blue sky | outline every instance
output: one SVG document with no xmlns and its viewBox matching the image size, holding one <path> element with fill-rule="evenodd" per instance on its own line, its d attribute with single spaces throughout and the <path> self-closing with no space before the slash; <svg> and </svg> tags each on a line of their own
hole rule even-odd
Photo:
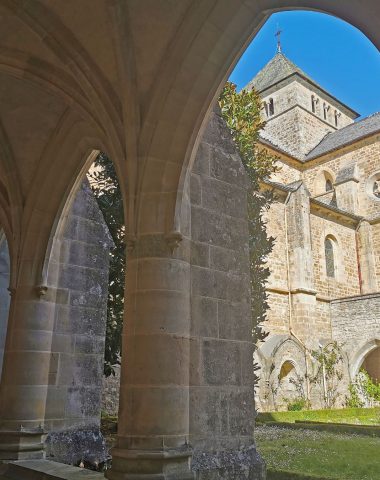
<svg viewBox="0 0 380 480">
<path fill-rule="evenodd" d="M 351 107 L 364 117 L 380 110 L 380 53 L 367 37 L 354 27 L 334 17 L 320 13 L 301 11 L 292 11 L 273 14 L 259 32 L 241 58 L 231 75 L 230 80 L 237 84 L 239 89 L 245 86 L 266 63 L 272 58 L 276 51 L 276 39 L 274 35 L 279 27 L 282 31 L 281 38 L 282 50 L 285 55 L 302 69 L 326 90 Z"/>
</svg>

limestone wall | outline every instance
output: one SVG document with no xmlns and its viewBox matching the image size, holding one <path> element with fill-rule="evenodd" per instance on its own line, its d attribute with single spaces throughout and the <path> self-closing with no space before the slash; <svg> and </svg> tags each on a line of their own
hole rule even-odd
<svg viewBox="0 0 380 480">
<path fill-rule="evenodd" d="M 332 301 L 331 305 L 332 327 L 333 339 L 344 344 L 344 349 L 347 353 L 349 360 L 349 364 L 351 377 L 357 373 L 365 357 L 372 349 L 376 340 L 380 341 L 380 294 L 378 293 Z"/>
<path fill-rule="evenodd" d="M 115 374 L 108 377 L 103 376 L 102 391 L 102 399 L 101 410 L 108 415 L 113 416 L 118 416 L 119 400 L 120 376 L 120 366 L 114 366 Z"/>
<path fill-rule="evenodd" d="M 4 234 L 0 234 L 0 379 L 2 370 L 3 356 L 6 337 L 10 299 L 10 292 L 8 292 L 10 272 L 10 261 L 7 241 Z"/>
<path fill-rule="evenodd" d="M 287 270 L 286 234 L 285 223 L 285 207 L 284 203 L 279 201 L 273 203 L 268 211 L 264 215 L 264 220 L 266 223 L 268 237 L 269 236 L 274 238 L 274 244 L 272 252 L 268 256 L 267 263 L 270 269 L 270 275 L 268 281 L 269 288 L 288 289 Z"/>
<path fill-rule="evenodd" d="M 354 228 L 346 227 L 329 219 L 312 214 L 310 217 L 314 273 L 315 288 L 318 294 L 327 297 L 331 299 L 336 298 L 360 294 L 356 247 L 355 232 Z M 325 239 L 329 235 L 336 239 L 336 249 L 334 249 L 334 259 L 336 274 L 335 278 L 328 277 L 326 272 L 325 249 L 324 243 Z"/>
<path fill-rule="evenodd" d="M 276 145 L 295 156 L 302 157 L 318 144 L 326 134 L 352 123 L 352 119 L 336 104 L 321 91 L 301 80 L 282 86 L 278 86 L 276 91 L 269 91 L 263 98 L 264 103 L 273 98 L 275 112 L 273 116 L 265 116 L 267 124 L 261 136 L 270 140 Z M 315 105 L 315 112 L 312 111 L 312 94 L 317 101 Z M 337 127 L 335 123 L 335 112 L 339 113 Z M 324 107 L 326 107 L 326 120 L 323 113 Z"/>
<path fill-rule="evenodd" d="M 334 175 L 334 182 L 338 173 L 348 166 L 356 164 L 358 177 L 358 210 L 353 213 L 370 218 L 379 216 L 380 208 L 380 200 L 372 194 L 369 182 L 373 175 L 380 171 L 380 136 L 376 136 L 369 139 L 365 139 L 358 144 L 341 149 L 337 152 L 333 152 L 317 163 L 312 161 L 306 165 L 306 169 L 303 174 L 304 181 L 312 196 L 319 193 L 316 189 L 316 179 L 325 169 Z M 338 207 L 342 208 L 345 206 L 338 203 Z"/>
<path fill-rule="evenodd" d="M 377 284 L 380 285 L 380 223 L 377 223 L 371 226 L 371 227 L 373 246 L 373 253 L 375 261 L 375 268 L 377 280 Z"/>
<path fill-rule="evenodd" d="M 76 193 L 72 203 L 62 221 L 54 240 L 49 266 L 46 293 L 39 302 L 50 305 L 55 317 L 52 350 L 51 381 L 48 394 L 46 428 L 58 429 L 98 424 L 100 417 L 100 405 L 103 369 L 108 283 L 109 252 L 111 240 L 102 215 L 86 181 Z"/>
<path fill-rule="evenodd" d="M 301 171 L 281 161 L 276 162 L 277 171 L 271 175 L 271 181 L 282 183 L 286 185 L 296 181 L 301 180 L 302 176 Z"/>
<path fill-rule="evenodd" d="M 195 449 L 193 468 L 200 471 L 200 478 L 228 478 L 226 468 L 241 464 L 240 458 L 244 449 L 253 444 L 254 401 L 252 380 L 253 376 L 253 350 L 250 295 L 247 214 L 247 178 L 243 166 L 221 117 L 213 113 L 199 148 L 191 176 L 191 290 L 191 361 L 190 384 L 190 440 Z M 215 471 L 216 462 L 219 466 L 217 477 Z M 217 451 L 225 451 L 222 457 Z"/>
</svg>

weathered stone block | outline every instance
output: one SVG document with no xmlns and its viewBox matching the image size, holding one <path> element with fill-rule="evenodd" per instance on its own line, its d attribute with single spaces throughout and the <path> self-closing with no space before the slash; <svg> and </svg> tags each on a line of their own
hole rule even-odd
<svg viewBox="0 0 380 480">
<path fill-rule="evenodd" d="M 241 364 L 240 353 L 238 344 L 224 340 L 204 340 L 202 348 L 203 364 L 203 374 L 204 382 L 209 385 L 240 385 L 241 381 Z"/>
</svg>

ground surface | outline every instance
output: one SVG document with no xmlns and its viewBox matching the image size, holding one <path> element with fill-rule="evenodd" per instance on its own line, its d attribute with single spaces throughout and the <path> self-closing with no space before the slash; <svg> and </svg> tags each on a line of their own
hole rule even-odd
<svg viewBox="0 0 380 480">
<path fill-rule="evenodd" d="M 261 426 L 256 428 L 255 433 L 256 442 L 259 450 L 266 462 L 269 470 L 280 470 L 297 474 L 311 475 L 321 479 L 358 480 L 380 480 L 380 438 L 373 438 L 354 435 L 341 435 L 330 433 L 305 430 L 294 430 L 272 426 Z M 269 473 L 268 478 L 272 478 Z"/>
</svg>

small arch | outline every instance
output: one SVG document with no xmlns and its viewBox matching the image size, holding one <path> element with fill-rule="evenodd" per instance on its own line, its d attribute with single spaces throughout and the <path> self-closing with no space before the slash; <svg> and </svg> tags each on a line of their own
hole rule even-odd
<svg viewBox="0 0 380 480">
<path fill-rule="evenodd" d="M 372 352 L 373 352 L 380 348 L 380 339 L 376 338 L 366 342 L 352 355 L 350 362 L 350 370 L 351 378 L 354 379 L 359 372 L 366 358 L 370 356 Z"/>
<path fill-rule="evenodd" d="M 326 276 L 330 278 L 337 278 L 337 269 L 336 254 L 337 246 L 336 239 L 332 235 L 328 235 L 325 239 L 324 242 L 325 260 Z"/>
<path fill-rule="evenodd" d="M 371 379 L 379 383 L 380 381 L 380 346 L 378 345 L 368 353 L 364 358 L 361 367 L 363 369 L 367 372 Z"/>
<path fill-rule="evenodd" d="M 279 378 L 279 380 L 280 382 L 292 372 L 295 368 L 295 366 L 293 362 L 289 360 L 285 360 L 280 369 Z"/>
<path fill-rule="evenodd" d="M 323 169 L 316 176 L 314 182 L 314 191 L 315 195 L 322 195 L 326 193 L 334 191 L 335 178 L 334 174 L 331 170 Z"/>
</svg>

